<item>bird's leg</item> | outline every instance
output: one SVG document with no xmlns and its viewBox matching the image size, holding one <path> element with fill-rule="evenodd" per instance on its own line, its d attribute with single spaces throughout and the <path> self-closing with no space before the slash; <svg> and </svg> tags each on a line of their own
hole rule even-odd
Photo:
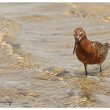
<svg viewBox="0 0 110 110">
<path fill-rule="evenodd" d="M 84 64 L 86 76 L 87 78 L 87 64 Z"/>
<path fill-rule="evenodd" d="M 100 74 L 102 72 L 102 68 L 101 64 L 99 64 L 100 66 Z"/>
</svg>

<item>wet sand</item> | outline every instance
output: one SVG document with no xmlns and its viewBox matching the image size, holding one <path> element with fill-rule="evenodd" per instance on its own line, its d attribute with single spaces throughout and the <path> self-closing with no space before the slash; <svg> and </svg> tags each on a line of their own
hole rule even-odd
<svg viewBox="0 0 110 110">
<path fill-rule="evenodd" d="M 92 65 L 88 66 L 88 70 L 89 74 L 87 78 L 85 77 L 83 64 L 78 61 L 77 57 L 72 55 L 74 44 L 73 30 L 79 26 L 83 27 L 87 32 L 87 37 L 91 40 L 99 41 L 103 43 L 108 42 L 110 43 L 110 35 L 109 31 L 110 27 L 110 17 L 109 13 L 110 5 L 109 3 L 97 4 L 90 4 L 82 3 L 84 4 L 76 3 L 78 4 L 70 3 L 23 3 L 19 3 L 11 4 L 13 3 L 2 4 L 1 2 L 0 7 L 1 7 L 0 14 L 0 77 L 0 107 L 44 107 L 48 108 L 53 107 L 106 107 L 110 107 L 110 86 L 109 88 L 110 80 L 110 51 L 103 65 L 103 70 L 102 75 L 99 74 L 99 65 Z"/>
</svg>

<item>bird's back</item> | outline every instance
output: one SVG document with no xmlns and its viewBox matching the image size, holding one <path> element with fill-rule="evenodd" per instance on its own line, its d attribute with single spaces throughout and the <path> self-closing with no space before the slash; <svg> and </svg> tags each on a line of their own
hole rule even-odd
<svg viewBox="0 0 110 110">
<path fill-rule="evenodd" d="M 99 42 L 95 42 L 87 40 L 85 41 L 83 41 L 77 45 L 76 54 L 79 60 L 84 63 L 87 64 L 98 64 L 102 63 L 105 59 L 108 52 L 108 50 L 110 46 L 110 44 L 107 43 L 103 44 Z"/>
</svg>

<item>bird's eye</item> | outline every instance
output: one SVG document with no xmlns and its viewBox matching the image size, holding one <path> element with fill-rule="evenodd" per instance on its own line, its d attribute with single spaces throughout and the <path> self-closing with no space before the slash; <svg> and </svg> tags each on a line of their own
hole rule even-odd
<svg viewBox="0 0 110 110">
<path fill-rule="evenodd" d="M 82 33 L 79 35 L 82 36 L 84 34 Z"/>
<path fill-rule="evenodd" d="M 79 35 L 80 36 L 84 35 L 83 34 L 82 30 Z"/>
</svg>

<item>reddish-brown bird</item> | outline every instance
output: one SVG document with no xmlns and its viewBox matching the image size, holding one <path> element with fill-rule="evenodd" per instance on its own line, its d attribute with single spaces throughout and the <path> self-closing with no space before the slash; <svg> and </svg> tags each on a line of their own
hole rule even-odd
<svg viewBox="0 0 110 110">
<path fill-rule="evenodd" d="M 87 74 L 87 65 L 90 64 L 99 64 L 100 66 L 100 72 L 102 71 L 101 66 L 101 65 L 104 61 L 107 55 L 108 51 L 110 47 L 110 44 L 108 43 L 103 44 L 99 42 L 97 42 L 91 41 L 87 39 L 86 32 L 82 29 L 84 28 L 79 28 L 81 27 L 77 28 L 74 30 L 75 44 L 75 46 L 73 51 L 73 55 L 76 51 L 77 58 L 84 64 L 86 76 L 87 76 L 88 72 Z"/>
</svg>

